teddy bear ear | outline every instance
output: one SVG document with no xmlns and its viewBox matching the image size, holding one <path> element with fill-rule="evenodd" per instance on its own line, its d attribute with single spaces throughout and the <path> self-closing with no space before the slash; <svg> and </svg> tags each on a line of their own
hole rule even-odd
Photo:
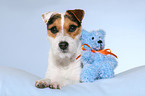
<svg viewBox="0 0 145 96">
<path fill-rule="evenodd" d="M 96 32 L 100 33 L 104 38 L 106 34 L 104 30 L 100 29 Z"/>
<path fill-rule="evenodd" d="M 82 33 L 80 39 L 81 40 L 85 39 L 88 35 L 88 32 L 86 30 L 82 29 Z"/>
</svg>

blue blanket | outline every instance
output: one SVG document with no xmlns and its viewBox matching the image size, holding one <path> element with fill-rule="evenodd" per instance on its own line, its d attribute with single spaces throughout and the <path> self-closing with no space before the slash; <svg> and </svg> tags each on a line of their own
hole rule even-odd
<svg viewBox="0 0 145 96">
<path fill-rule="evenodd" d="M 145 66 L 138 67 L 119 74 L 114 77 L 115 78 L 109 79 L 104 79 L 98 80 L 93 83 L 81 83 L 73 85 L 66 86 L 59 90 L 60 89 L 51 89 L 47 88 L 43 89 L 39 89 L 35 87 L 35 81 L 40 79 L 40 78 L 27 72 L 21 70 L 8 67 L 2 67 L 1 65 L 0 70 L 0 96 L 145 96 Z"/>
</svg>

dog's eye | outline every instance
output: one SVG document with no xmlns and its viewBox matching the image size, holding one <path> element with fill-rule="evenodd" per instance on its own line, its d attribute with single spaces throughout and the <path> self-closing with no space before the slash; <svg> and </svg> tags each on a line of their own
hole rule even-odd
<svg viewBox="0 0 145 96">
<path fill-rule="evenodd" d="M 70 25 L 69 28 L 68 32 L 69 31 L 70 32 L 74 32 L 76 30 L 77 26 L 73 25 Z"/>
<path fill-rule="evenodd" d="M 58 32 L 58 31 L 56 27 L 56 26 L 53 27 L 49 29 L 53 34 L 54 34 Z"/>
<path fill-rule="evenodd" d="M 92 40 L 94 40 L 94 37 L 92 37 Z"/>
</svg>

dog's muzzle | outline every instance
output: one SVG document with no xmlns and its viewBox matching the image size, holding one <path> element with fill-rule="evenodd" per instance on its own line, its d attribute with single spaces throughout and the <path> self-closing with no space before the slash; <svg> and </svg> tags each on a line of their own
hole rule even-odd
<svg viewBox="0 0 145 96">
<path fill-rule="evenodd" d="M 61 50 L 64 51 L 68 48 L 69 44 L 67 43 L 69 42 L 63 41 L 58 44 Z"/>
</svg>

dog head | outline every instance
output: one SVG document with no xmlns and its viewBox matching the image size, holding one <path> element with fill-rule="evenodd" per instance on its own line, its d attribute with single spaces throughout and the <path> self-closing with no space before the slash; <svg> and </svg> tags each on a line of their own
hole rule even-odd
<svg viewBox="0 0 145 96">
<path fill-rule="evenodd" d="M 83 29 L 81 39 L 82 40 L 82 44 L 86 44 L 85 43 L 89 45 L 92 49 L 97 51 L 100 50 L 104 49 L 105 45 L 105 39 L 104 41 L 105 36 L 105 32 L 102 30 L 95 31 L 89 32 L 88 33 L 85 29 L 84 31 Z M 85 46 L 85 49 L 89 50 L 91 49 Z"/>
<path fill-rule="evenodd" d="M 81 23 L 84 16 L 84 11 L 79 9 L 75 9 L 77 10 L 68 10 L 64 13 L 50 12 L 42 14 L 43 21 L 44 21 L 47 26 L 47 29 L 48 39 L 50 42 L 50 44 L 53 54 L 58 56 L 62 58 L 71 57 L 77 50 L 79 46 L 81 33 Z"/>
</svg>

